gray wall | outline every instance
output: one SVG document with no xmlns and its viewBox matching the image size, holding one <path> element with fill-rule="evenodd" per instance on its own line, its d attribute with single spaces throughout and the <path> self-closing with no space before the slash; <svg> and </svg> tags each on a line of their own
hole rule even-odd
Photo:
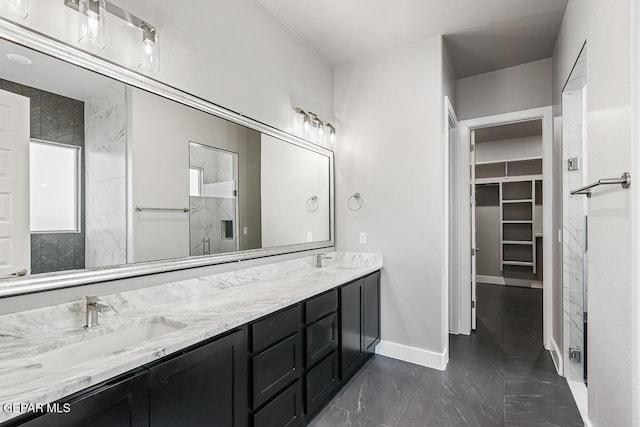
<svg viewBox="0 0 640 427">
<path fill-rule="evenodd" d="M 442 210 L 444 169 L 441 158 L 442 128 L 444 120 L 443 101 L 442 39 L 437 37 L 420 43 L 344 67 L 336 69 L 335 109 L 340 131 L 336 152 L 336 189 L 337 242 L 339 250 L 384 253 L 385 267 L 382 273 L 382 351 L 389 342 L 412 347 L 411 353 L 419 363 L 440 358 L 446 347 L 449 331 L 444 331 L 443 316 L 448 308 L 442 283 L 443 274 L 443 219 Z M 352 213 L 347 207 L 347 200 L 355 191 L 361 194 L 364 204 L 361 210 Z M 360 232 L 367 232 L 367 244 L 359 244 Z"/>
<path fill-rule="evenodd" d="M 77 233 L 31 234 L 31 274 L 43 273 L 85 268 L 85 199 L 84 190 L 85 186 L 84 159 L 84 106 L 83 102 L 5 80 L 0 79 L 0 89 L 22 95 L 30 99 L 30 138 L 56 142 L 83 147 L 81 151 L 81 210 L 80 214 L 81 232 Z"/>
<path fill-rule="evenodd" d="M 458 118 L 462 120 L 552 105 L 551 85 L 552 81 L 552 62 L 550 58 L 458 80 L 456 84 L 457 110 Z"/>
</svg>

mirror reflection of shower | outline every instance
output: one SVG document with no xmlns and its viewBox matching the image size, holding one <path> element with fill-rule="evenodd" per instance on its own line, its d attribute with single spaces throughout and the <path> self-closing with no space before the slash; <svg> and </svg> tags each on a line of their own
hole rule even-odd
<svg viewBox="0 0 640 427">
<path fill-rule="evenodd" d="M 237 230 L 238 226 L 238 153 L 217 149 L 191 141 L 190 146 L 190 163 L 189 167 L 190 181 L 190 255 L 206 255 L 216 253 L 232 252 L 239 250 L 239 243 Z"/>
<path fill-rule="evenodd" d="M 588 233 L 587 197 L 583 195 L 570 195 L 571 190 L 580 188 L 586 184 L 587 171 L 586 132 L 587 74 L 585 46 L 579 56 L 562 93 L 563 202 L 563 265 L 564 357 L 565 375 L 569 380 L 587 383 L 587 326 L 588 322 L 587 303 L 588 279 L 587 274 Z"/>
</svg>

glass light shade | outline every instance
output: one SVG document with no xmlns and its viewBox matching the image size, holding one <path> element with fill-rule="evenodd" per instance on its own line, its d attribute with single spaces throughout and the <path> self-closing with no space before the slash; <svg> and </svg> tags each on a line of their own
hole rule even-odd
<svg viewBox="0 0 640 427">
<path fill-rule="evenodd" d="M 145 23 L 140 28 L 142 31 L 142 38 L 139 49 L 139 58 L 138 67 L 143 70 L 150 72 L 155 72 L 159 71 L 159 40 L 157 32 L 155 28 Z"/>
<path fill-rule="evenodd" d="M 106 4 L 105 0 L 79 0 L 79 11 L 81 15 L 80 19 L 79 34 L 79 43 L 94 49 L 100 49 L 104 48 L 104 38 L 105 16 Z"/>
<path fill-rule="evenodd" d="M 28 15 L 28 0 L 0 0 L 0 12 L 1 12 L 9 17 L 14 17 L 18 19 L 25 19 Z"/>
</svg>

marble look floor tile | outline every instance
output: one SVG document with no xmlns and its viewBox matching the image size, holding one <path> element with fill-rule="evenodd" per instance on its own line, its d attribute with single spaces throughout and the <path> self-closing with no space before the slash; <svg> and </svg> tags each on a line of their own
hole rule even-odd
<svg viewBox="0 0 640 427">
<path fill-rule="evenodd" d="M 398 425 L 404 427 L 425 426 L 499 426 L 504 424 L 504 382 L 502 374 L 489 371 L 461 370 L 454 369 L 445 372 L 431 371 L 425 373 L 421 385 L 417 390 L 409 404 Z"/>
<path fill-rule="evenodd" d="M 334 405 L 329 405 L 318 414 L 308 425 L 310 427 L 335 427 L 339 426 L 350 427 L 391 427 L 378 423 Z"/>
<path fill-rule="evenodd" d="M 540 382 L 528 379 L 510 379 L 505 382 L 505 419 L 508 425 L 529 426 L 560 426 L 564 427 L 575 426 L 583 426 L 583 422 L 579 415 L 575 416 L 578 410 L 569 388 Z"/>
<path fill-rule="evenodd" d="M 445 372 L 425 368 L 397 425 L 401 427 L 504 426 L 567 426 L 582 425 L 582 421 L 564 377 L 558 375 L 551 357 L 542 344 L 542 300 L 540 290 L 536 290 L 489 285 L 478 285 L 479 306 L 476 331 L 469 336 L 451 334 L 449 343 L 450 359 Z M 380 413 L 388 410 L 387 406 L 395 409 L 403 399 L 398 399 L 394 387 L 381 388 L 379 381 L 384 377 L 410 383 L 421 367 L 376 355 L 354 379 L 345 386 L 333 403 L 337 407 L 330 410 L 334 419 L 325 414 L 323 419 L 333 421 L 335 426 L 344 425 L 347 413 L 352 426 L 364 419 L 383 422 Z M 369 407 L 366 412 L 356 410 L 360 398 L 368 405 L 386 402 L 374 411 Z M 395 416 L 389 416 L 385 420 L 391 424 Z M 383 374 L 374 381 L 372 374 Z M 370 374 L 360 375 L 368 370 Z"/>
<path fill-rule="evenodd" d="M 422 366 L 378 355 L 374 355 L 365 365 L 364 368 L 377 373 L 389 376 L 408 384 L 417 385 L 420 381 L 427 368 Z"/>
<path fill-rule="evenodd" d="M 389 426 L 396 426 L 416 389 L 416 384 L 409 381 L 404 381 L 366 369 L 363 369 L 353 377 L 342 391 L 336 397 L 331 403 L 356 415 Z"/>
</svg>

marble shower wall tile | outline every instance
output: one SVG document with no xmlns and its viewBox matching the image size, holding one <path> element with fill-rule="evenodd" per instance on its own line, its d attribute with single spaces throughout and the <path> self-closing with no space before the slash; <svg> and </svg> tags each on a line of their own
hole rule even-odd
<svg viewBox="0 0 640 427">
<path fill-rule="evenodd" d="M 85 121 L 87 169 L 86 175 L 87 187 L 87 235 L 85 253 L 87 268 L 126 264 L 126 115 L 126 91 L 124 85 L 115 82 L 93 96 L 87 104 Z"/>
</svg>

